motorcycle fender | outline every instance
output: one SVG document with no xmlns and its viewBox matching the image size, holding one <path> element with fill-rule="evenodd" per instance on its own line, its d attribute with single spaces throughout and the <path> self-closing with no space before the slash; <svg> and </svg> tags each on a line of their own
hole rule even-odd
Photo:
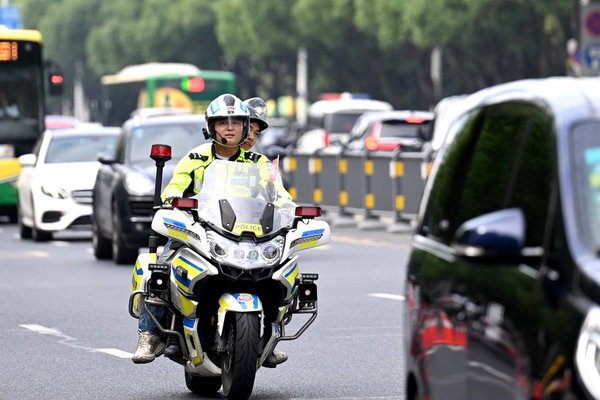
<svg viewBox="0 0 600 400">
<path fill-rule="evenodd" d="M 139 254 L 133 269 L 133 273 L 131 285 L 131 292 L 138 290 L 146 290 L 146 283 L 150 276 L 150 272 L 147 266 L 152 263 L 156 263 L 156 253 L 143 253 Z M 140 295 L 138 293 L 133 300 L 133 310 L 136 315 L 140 315 L 141 307 Z"/>
<path fill-rule="evenodd" d="M 218 332 L 220 337 L 223 332 L 224 325 L 226 314 L 229 312 L 240 312 L 244 313 L 253 312 L 257 312 L 261 314 L 261 318 L 262 320 L 263 308 L 262 303 L 258 295 L 246 293 L 223 293 L 219 299 L 218 320 Z M 260 335 L 263 336 L 263 328 L 261 323 L 261 330 Z"/>
</svg>

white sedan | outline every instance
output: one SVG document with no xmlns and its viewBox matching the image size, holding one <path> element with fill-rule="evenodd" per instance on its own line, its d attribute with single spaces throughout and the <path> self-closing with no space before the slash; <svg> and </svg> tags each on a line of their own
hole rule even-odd
<svg viewBox="0 0 600 400">
<path fill-rule="evenodd" d="M 26 239 L 32 238 L 37 241 L 51 240 L 53 232 L 79 228 L 89 229 L 92 209 L 92 191 L 99 165 L 98 156 L 102 154 L 113 154 L 120 128 L 96 126 L 91 125 L 68 129 L 45 131 L 36 144 L 32 154 L 26 154 L 19 157 L 22 170 L 17 181 L 19 228 L 21 238 Z"/>
</svg>

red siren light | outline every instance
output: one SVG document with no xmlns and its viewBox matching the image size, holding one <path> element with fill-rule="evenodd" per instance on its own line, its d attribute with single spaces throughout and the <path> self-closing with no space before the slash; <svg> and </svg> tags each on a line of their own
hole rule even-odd
<svg viewBox="0 0 600 400">
<path fill-rule="evenodd" d="M 151 148 L 151 152 L 150 157 L 155 160 L 159 159 L 162 160 L 170 160 L 171 158 L 171 146 L 162 144 L 153 144 Z"/>
</svg>

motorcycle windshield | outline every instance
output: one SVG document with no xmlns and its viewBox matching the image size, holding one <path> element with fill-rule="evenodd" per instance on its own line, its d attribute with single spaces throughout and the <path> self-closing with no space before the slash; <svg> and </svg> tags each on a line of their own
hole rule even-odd
<svg viewBox="0 0 600 400">
<path fill-rule="evenodd" d="M 224 160 L 214 160 L 204 171 L 203 182 L 198 195 L 194 196 L 198 199 L 198 216 L 214 226 L 239 236 L 245 233 L 252 233 L 258 238 L 276 233 L 282 229 L 292 226 L 296 206 L 283 186 L 279 173 L 277 161 L 260 164 L 235 162 Z"/>
</svg>

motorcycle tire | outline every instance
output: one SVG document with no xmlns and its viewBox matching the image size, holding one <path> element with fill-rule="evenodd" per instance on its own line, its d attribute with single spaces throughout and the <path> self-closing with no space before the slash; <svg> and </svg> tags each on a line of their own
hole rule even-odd
<svg viewBox="0 0 600 400">
<path fill-rule="evenodd" d="M 218 377 L 204 377 L 192 375 L 185 371 L 185 377 L 186 385 L 189 390 L 195 394 L 202 395 L 213 395 L 218 392 L 221 387 L 221 378 L 217 376 Z"/>
<path fill-rule="evenodd" d="M 228 400 L 248 399 L 252 392 L 257 369 L 257 364 L 259 356 L 260 328 L 260 324 L 259 315 L 254 313 L 234 313 L 234 315 L 227 319 L 229 325 L 228 330 L 226 346 L 226 353 L 223 359 L 222 376 L 223 392 Z"/>
</svg>

